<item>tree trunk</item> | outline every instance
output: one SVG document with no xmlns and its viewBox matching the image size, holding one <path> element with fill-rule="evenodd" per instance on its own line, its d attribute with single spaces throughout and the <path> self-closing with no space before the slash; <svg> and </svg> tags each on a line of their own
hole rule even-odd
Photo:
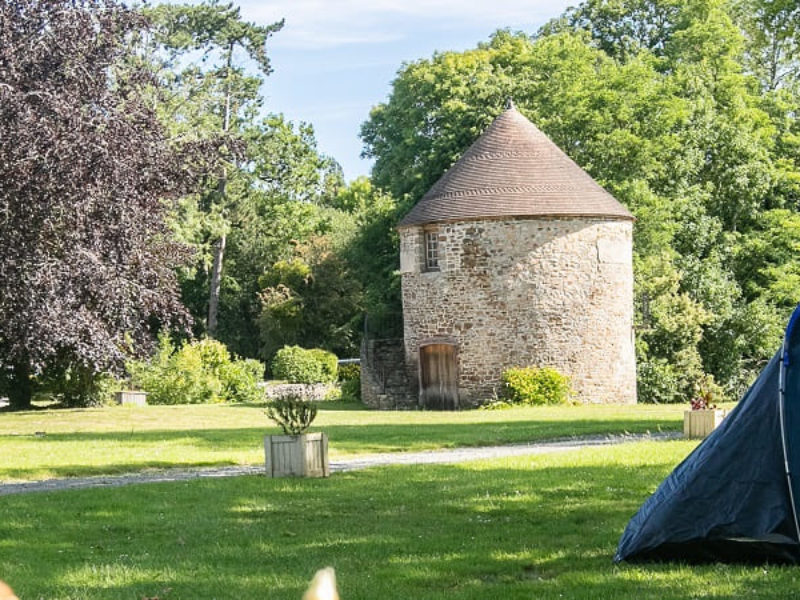
<svg viewBox="0 0 800 600">
<path fill-rule="evenodd" d="M 9 391 L 8 390 L 10 405 L 13 410 L 26 410 L 31 408 L 32 393 L 33 389 L 30 377 L 31 373 L 29 363 L 26 359 L 22 359 L 14 363 L 12 371 L 11 385 Z"/>
<path fill-rule="evenodd" d="M 218 323 L 218 311 L 224 253 L 226 244 L 226 236 L 222 235 L 215 244 L 214 251 L 214 259 L 211 278 L 209 302 L 207 330 L 209 336 L 213 337 L 216 335 Z"/>
<path fill-rule="evenodd" d="M 218 310 L 222 271 L 226 241 L 226 236 L 224 233 L 216 242 L 214 250 L 214 259 L 210 285 L 207 330 L 209 337 L 215 337 L 218 325 Z M 231 99 L 230 82 L 232 66 L 232 55 L 235 43 L 231 41 L 226 51 L 225 105 L 223 119 L 223 131 L 226 135 L 230 128 L 231 106 Z M 224 208 L 227 177 L 227 170 L 223 167 L 222 176 L 218 184 L 218 190 L 220 201 Z"/>
</svg>

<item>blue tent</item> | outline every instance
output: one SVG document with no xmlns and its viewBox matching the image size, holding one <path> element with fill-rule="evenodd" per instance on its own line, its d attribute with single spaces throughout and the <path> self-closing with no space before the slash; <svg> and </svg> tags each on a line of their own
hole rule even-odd
<svg viewBox="0 0 800 600">
<path fill-rule="evenodd" d="M 783 345 L 718 429 L 706 438 L 661 484 L 630 521 L 620 540 L 614 561 L 643 562 L 653 561 L 775 563 L 800 563 L 800 525 L 798 521 L 800 494 L 800 305 L 794 312 L 787 327 Z"/>
</svg>

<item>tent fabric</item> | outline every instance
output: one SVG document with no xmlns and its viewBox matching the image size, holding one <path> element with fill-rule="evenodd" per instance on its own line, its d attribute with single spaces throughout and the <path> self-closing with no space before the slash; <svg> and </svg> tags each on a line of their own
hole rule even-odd
<svg viewBox="0 0 800 600">
<path fill-rule="evenodd" d="M 661 484 L 630 521 L 620 540 L 614 561 L 641 562 L 651 561 L 773 563 L 800 563 L 800 551 L 795 502 L 800 499 L 800 307 L 790 322 L 782 352 L 776 354 L 730 414 Z M 782 418 L 785 426 L 786 462 L 784 456 Z M 791 473 L 791 493 L 786 467 Z"/>
</svg>

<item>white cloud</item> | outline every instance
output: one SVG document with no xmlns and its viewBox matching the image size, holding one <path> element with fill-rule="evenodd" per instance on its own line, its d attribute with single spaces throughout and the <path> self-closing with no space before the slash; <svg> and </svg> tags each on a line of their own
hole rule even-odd
<svg viewBox="0 0 800 600">
<path fill-rule="evenodd" d="M 328 48 L 346 45 L 373 44 L 399 40 L 405 37 L 404 27 L 446 28 L 469 25 L 500 27 L 519 27 L 543 22 L 549 17 L 559 13 L 567 4 L 567 0 L 506 0 L 498 3 L 485 0 L 408 0 L 404 2 L 396 0 L 241 0 L 244 18 L 265 24 L 285 17 L 286 26 L 273 42 L 273 46 L 310 49 Z"/>
</svg>

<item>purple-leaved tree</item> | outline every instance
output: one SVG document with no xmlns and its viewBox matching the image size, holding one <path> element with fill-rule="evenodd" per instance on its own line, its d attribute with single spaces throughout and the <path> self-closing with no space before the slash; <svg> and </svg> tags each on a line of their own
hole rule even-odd
<svg viewBox="0 0 800 600">
<path fill-rule="evenodd" d="M 96 373 L 119 368 L 127 357 L 148 352 L 156 330 L 168 324 L 185 323 L 188 318 L 180 302 L 174 268 L 186 259 L 186 249 L 172 241 L 164 222 L 167 201 L 185 191 L 190 179 L 185 158 L 171 146 L 141 90 L 141 74 L 128 69 L 122 78 L 116 68 L 125 56 L 127 38 L 146 26 L 141 17 L 112 0 L 3 0 L 0 4 L 0 378 L 14 408 L 30 406 L 33 376 L 63 364 L 90 380 Z"/>
</svg>

